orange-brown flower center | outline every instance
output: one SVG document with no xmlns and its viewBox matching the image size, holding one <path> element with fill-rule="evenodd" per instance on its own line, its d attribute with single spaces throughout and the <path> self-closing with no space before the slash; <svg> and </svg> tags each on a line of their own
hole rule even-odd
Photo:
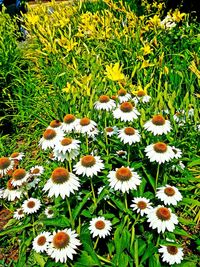
<svg viewBox="0 0 200 267">
<path fill-rule="evenodd" d="M 54 212 L 53 210 L 49 209 L 48 212 L 48 214 L 52 215 Z"/>
<path fill-rule="evenodd" d="M 167 250 L 169 254 L 174 255 L 176 255 L 178 252 L 178 248 L 174 246 L 167 246 Z"/>
<path fill-rule="evenodd" d="M 51 178 L 55 184 L 62 184 L 66 182 L 66 180 L 67 182 L 69 178 L 69 174 L 68 170 L 62 167 L 59 167 L 55 169 L 52 173 Z"/>
<path fill-rule="evenodd" d="M 75 121 L 75 119 L 76 119 L 74 115 L 70 114 L 67 114 L 64 118 L 64 122 L 67 124 L 69 124 Z"/>
<path fill-rule="evenodd" d="M 86 117 L 85 117 L 80 120 L 80 124 L 81 126 L 85 126 L 90 124 L 90 119 Z"/>
<path fill-rule="evenodd" d="M 154 143 L 154 147 L 153 145 L 155 151 L 158 153 L 165 153 L 167 150 L 167 145 L 165 143 L 159 142 L 155 144 Z"/>
<path fill-rule="evenodd" d="M 105 228 L 105 224 L 104 221 L 100 220 L 98 220 L 95 224 L 95 228 L 99 230 L 101 230 Z"/>
<path fill-rule="evenodd" d="M 11 163 L 11 160 L 10 159 L 6 157 L 2 157 L 1 159 L 0 157 L 0 170 L 4 170 L 4 169 L 8 168 Z"/>
<path fill-rule="evenodd" d="M 153 115 L 152 122 L 152 123 L 158 126 L 164 125 L 165 124 L 165 120 L 163 116 L 161 115 L 155 115 L 154 117 Z"/>
<path fill-rule="evenodd" d="M 81 163 L 84 167 L 92 167 L 96 162 L 96 158 L 95 160 L 94 156 L 90 155 L 87 155 L 83 157 L 82 156 Z"/>
<path fill-rule="evenodd" d="M 137 93 L 137 94 L 138 97 L 142 97 L 146 95 L 145 91 L 143 90 L 139 90 Z"/>
<path fill-rule="evenodd" d="M 125 96 L 127 92 L 125 89 L 121 89 L 118 91 L 118 95 L 121 96 Z"/>
<path fill-rule="evenodd" d="M 64 146 L 66 146 L 72 143 L 72 139 L 70 138 L 64 138 L 63 140 L 62 138 L 61 144 Z"/>
<path fill-rule="evenodd" d="M 27 206 L 27 207 L 31 209 L 35 207 L 36 203 L 33 201 L 28 201 Z"/>
<path fill-rule="evenodd" d="M 132 173 L 131 173 L 130 169 L 129 169 L 125 167 L 123 167 L 119 168 L 116 172 L 116 178 L 121 181 L 124 182 L 122 181 L 127 181 L 132 177 Z"/>
<path fill-rule="evenodd" d="M 40 236 L 37 240 L 37 245 L 42 246 L 47 242 L 45 241 L 47 241 L 45 236 Z"/>
<path fill-rule="evenodd" d="M 164 207 L 161 207 L 157 209 L 156 214 L 159 219 L 163 221 L 166 221 L 170 219 L 171 218 L 171 214 L 168 208 Z"/>
<path fill-rule="evenodd" d="M 12 176 L 13 179 L 17 181 L 18 180 L 20 180 L 24 178 L 26 174 L 26 171 L 23 169 L 18 169 L 16 170 L 15 170 Z"/>
<path fill-rule="evenodd" d="M 125 102 L 120 105 L 120 110 L 126 113 L 127 111 L 127 113 L 132 111 L 133 109 L 133 105 L 129 102 Z"/>
<path fill-rule="evenodd" d="M 39 168 L 35 168 L 35 169 L 31 171 L 31 174 L 37 174 L 41 171 L 40 170 Z"/>
<path fill-rule="evenodd" d="M 135 129 L 131 127 L 127 127 L 124 129 L 124 133 L 127 135 L 134 135 L 135 133 Z"/>
<path fill-rule="evenodd" d="M 168 196 L 172 196 L 175 195 L 175 191 L 172 187 L 168 187 L 164 189 L 164 193 Z"/>
<path fill-rule="evenodd" d="M 13 153 L 12 153 L 10 157 L 13 158 L 15 158 L 19 156 L 19 152 L 15 152 Z"/>
<path fill-rule="evenodd" d="M 117 100 L 117 96 L 114 95 L 110 98 L 112 98 L 112 100 Z"/>
<path fill-rule="evenodd" d="M 58 232 L 53 238 L 53 246 L 54 244 L 55 248 L 60 249 L 67 247 L 69 243 L 70 239 L 70 237 L 67 233 L 63 232 Z"/>
<path fill-rule="evenodd" d="M 60 126 L 61 126 L 61 122 L 58 120 L 54 120 L 52 121 L 51 121 L 50 125 L 52 128 L 56 128 Z"/>
<path fill-rule="evenodd" d="M 7 189 L 9 190 L 13 190 L 14 188 L 14 187 L 11 182 L 12 182 L 12 179 L 9 179 L 7 183 Z"/>
<path fill-rule="evenodd" d="M 104 103 L 105 103 L 109 102 L 110 98 L 106 95 L 101 95 L 99 98 L 99 102 Z"/>
<path fill-rule="evenodd" d="M 113 132 L 114 129 L 111 127 L 107 127 L 106 130 L 106 132 Z"/>
<path fill-rule="evenodd" d="M 51 129 L 49 129 L 45 130 L 45 132 L 43 134 L 44 139 L 48 140 L 52 140 L 56 135 L 56 134 L 55 130 Z"/>
<path fill-rule="evenodd" d="M 18 210 L 18 215 L 22 215 L 24 213 L 22 209 Z"/>
<path fill-rule="evenodd" d="M 147 207 L 147 203 L 143 201 L 139 201 L 137 204 L 138 208 L 142 210 L 146 208 Z"/>
</svg>

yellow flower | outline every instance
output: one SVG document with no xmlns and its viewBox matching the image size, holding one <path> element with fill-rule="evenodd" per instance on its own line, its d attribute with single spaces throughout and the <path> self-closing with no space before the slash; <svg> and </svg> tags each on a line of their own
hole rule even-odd
<svg viewBox="0 0 200 267">
<path fill-rule="evenodd" d="M 73 41 L 73 39 L 68 40 L 66 37 L 62 36 L 60 39 L 57 39 L 57 42 L 59 45 L 67 50 L 67 52 L 72 51 L 73 49 L 78 43 Z"/>
<path fill-rule="evenodd" d="M 68 82 L 67 83 L 66 87 L 62 89 L 63 92 L 68 93 L 74 93 L 75 91 L 75 87 Z"/>
<path fill-rule="evenodd" d="M 196 75 L 199 80 L 200 78 L 200 72 L 197 67 L 195 62 L 194 59 L 191 63 L 191 65 L 189 67 L 190 70 Z"/>
<path fill-rule="evenodd" d="M 106 70 L 105 74 L 107 75 L 107 78 L 113 81 L 117 81 L 122 80 L 126 77 L 124 75 L 121 71 L 122 69 L 123 68 L 119 66 L 119 62 L 118 62 L 114 64 L 114 67 L 113 64 L 108 65 L 106 66 Z"/>
<path fill-rule="evenodd" d="M 150 63 L 149 64 L 149 60 L 145 60 L 142 62 L 141 69 L 154 66 L 156 64 Z"/>
<path fill-rule="evenodd" d="M 150 19 L 148 22 L 150 26 L 160 26 L 161 24 L 160 25 L 161 21 L 160 19 L 157 15 L 153 15 L 155 16 L 151 18 Z"/>
<path fill-rule="evenodd" d="M 142 48 L 140 49 L 143 50 L 143 55 L 147 55 L 151 53 L 152 51 L 152 50 L 149 44 L 147 44 Z"/>
<path fill-rule="evenodd" d="M 29 23 L 33 25 L 35 25 L 39 20 L 39 16 L 38 15 L 34 15 L 30 13 L 29 12 L 26 16 L 26 18 L 28 22 Z"/>
<path fill-rule="evenodd" d="M 183 13 L 180 13 L 180 12 L 177 8 L 172 15 L 172 16 L 174 20 L 174 21 L 179 22 L 183 19 L 182 18 L 187 14 Z"/>
<path fill-rule="evenodd" d="M 167 66 L 164 66 L 164 74 L 168 75 L 169 74 L 169 70 Z"/>
</svg>

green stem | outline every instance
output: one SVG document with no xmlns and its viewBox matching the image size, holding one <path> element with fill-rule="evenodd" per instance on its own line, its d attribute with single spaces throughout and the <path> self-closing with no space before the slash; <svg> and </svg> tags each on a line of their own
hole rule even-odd
<svg viewBox="0 0 200 267">
<path fill-rule="evenodd" d="M 99 240 L 99 236 L 98 236 L 94 245 L 94 251 L 96 248 Z"/>
<path fill-rule="evenodd" d="M 128 145 L 128 149 L 127 162 L 129 166 L 130 163 L 130 145 Z"/>
<path fill-rule="evenodd" d="M 102 261 L 106 263 L 112 263 L 110 261 L 106 259 L 99 255 L 96 256 Z"/>
<path fill-rule="evenodd" d="M 139 213 L 134 222 L 133 226 L 135 226 L 135 225 L 138 221 L 140 217 L 140 213 Z"/>
<path fill-rule="evenodd" d="M 72 166 L 71 159 L 68 160 L 69 167 L 69 171 L 72 172 Z"/>
<path fill-rule="evenodd" d="M 92 189 L 93 201 L 96 208 L 97 204 L 95 194 L 93 185 L 92 180 L 90 177 L 91 191 Z"/>
<path fill-rule="evenodd" d="M 89 150 L 89 146 L 88 139 L 88 135 L 86 133 L 86 151 L 88 154 Z"/>
<path fill-rule="evenodd" d="M 158 182 L 159 172 L 160 168 L 160 164 L 158 163 L 157 171 L 156 176 L 155 187 L 154 191 L 155 189 L 155 193 L 157 188 Z"/>
<path fill-rule="evenodd" d="M 126 191 L 124 196 L 125 198 L 125 207 L 127 211 L 128 209 L 127 198 L 127 194 Z"/>
<path fill-rule="evenodd" d="M 69 213 L 71 226 L 73 231 L 74 228 L 74 221 L 72 215 L 70 204 L 68 198 L 66 198 L 67 205 Z"/>
</svg>

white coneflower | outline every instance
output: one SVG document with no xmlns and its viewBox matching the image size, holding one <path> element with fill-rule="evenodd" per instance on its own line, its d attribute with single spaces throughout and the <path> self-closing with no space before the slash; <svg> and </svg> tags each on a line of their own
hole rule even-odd
<svg viewBox="0 0 200 267">
<path fill-rule="evenodd" d="M 22 217 L 23 219 L 25 215 L 23 209 L 22 208 L 18 208 L 13 214 L 13 218 L 17 219 L 18 220 L 22 219 Z"/>
<path fill-rule="evenodd" d="M 183 259 L 184 254 L 183 252 L 183 248 L 177 247 L 178 246 L 168 245 L 170 246 L 161 245 L 161 248 L 158 249 L 159 253 L 162 253 L 162 255 L 161 257 L 163 262 L 166 262 L 171 265 L 176 264 L 180 264 Z"/>
<path fill-rule="evenodd" d="M 150 223 L 150 228 L 156 229 L 156 227 L 159 234 L 161 232 L 164 233 L 166 229 L 167 230 L 171 232 L 175 229 L 175 224 L 178 224 L 178 220 L 176 215 L 171 212 L 171 209 L 163 206 L 159 206 L 155 208 L 153 208 L 147 215 L 149 224 Z"/>
<path fill-rule="evenodd" d="M 174 121 L 178 123 L 179 126 L 185 125 L 184 124 L 186 121 L 185 115 L 185 111 L 184 110 L 180 110 L 176 112 L 173 116 Z"/>
<path fill-rule="evenodd" d="M 46 252 L 49 244 L 50 244 L 51 240 L 52 240 L 51 235 L 51 233 L 49 232 L 45 232 L 45 231 L 39 234 L 39 235 L 35 237 L 32 243 L 33 249 L 38 253 L 42 252 Z"/>
<path fill-rule="evenodd" d="M 64 132 L 69 133 L 73 131 L 74 129 L 75 131 L 76 126 L 79 121 L 75 116 L 71 114 L 66 114 L 68 115 L 65 115 L 61 128 Z"/>
<path fill-rule="evenodd" d="M 52 173 L 51 177 L 44 186 L 43 191 L 48 191 L 48 196 L 51 197 L 53 196 L 58 197 L 59 195 L 64 199 L 65 197 L 69 197 L 72 192 L 73 195 L 75 190 L 76 192 L 80 186 L 79 179 L 80 178 L 76 177 L 73 173 L 71 173 L 66 169 L 62 167 L 57 167 Z"/>
<path fill-rule="evenodd" d="M 168 185 L 161 187 L 157 189 L 156 197 L 162 201 L 163 201 L 165 205 L 177 205 L 178 202 L 182 200 L 182 196 L 178 189 L 176 187 Z"/>
<path fill-rule="evenodd" d="M 30 173 L 31 176 L 41 176 L 39 175 L 43 174 L 44 170 L 44 167 L 42 166 L 37 165 L 31 168 L 29 173 Z"/>
<path fill-rule="evenodd" d="M 97 125 L 96 122 L 95 122 L 92 120 L 86 117 L 85 117 L 81 119 L 80 119 L 77 125 L 76 126 L 75 131 L 79 133 L 86 134 L 88 134 L 89 136 L 90 132 L 91 132 L 95 129 Z"/>
<path fill-rule="evenodd" d="M 144 124 L 144 128 L 148 131 L 153 133 L 155 135 L 159 135 L 166 134 L 171 131 L 171 126 L 170 121 L 166 120 L 165 119 L 162 115 L 154 115 L 152 119 L 148 121 Z"/>
<path fill-rule="evenodd" d="M 132 143 L 140 142 L 141 137 L 138 130 L 135 129 L 131 127 L 126 127 L 120 130 L 119 131 L 118 139 L 119 137 L 120 139 L 124 144 L 128 143 L 130 145 L 134 144 Z"/>
<path fill-rule="evenodd" d="M 80 143 L 82 143 L 78 140 L 75 140 L 75 139 L 68 137 L 66 137 L 59 141 L 59 143 L 55 146 L 54 151 L 55 152 L 66 154 L 64 153 L 68 152 L 70 153 L 73 150 L 79 150 L 80 148 Z"/>
<path fill-rule="evenodd" d="M 160 23 L 162 27 L 163 25 L 163 28 L 167 29 L 171 29 L 176 26 L 176 24 L 173 19 L 170 15 L 167 15 Z"/>
<path fill-rule="evenodd" d="M 117 109 L 113 111 L 113 114 L 114 118 L 119 119 L 122 121 L 134 121 L 132 120 L 137 119 L 140 114 L 136 108 L 134 107 L 133 106 L 130 102 L 123 102 Z"/>
<path fill-rule="evenodd" d="M 132 207 L 133 211 L 137 211 L 135 212 L 140 213 L 141 216 L 145 215 L 143 214 L 148 214 L 149 212 L 152 208 L 151 204 L 152 204 L 149 199 L 142 197 L 136 197 L 131 201 L 134 203 L 129 206 Z"/>
<path fill-rule="evenodd" d="M 157 143 L 149 145 L 145 148 L 145 151 L 147 156 L 150 160 L 150 162 L 154 162 L 155 161 L 159 163 L 159 164 L 170 161 L 170 160 L 174 158 L 174 152 L 173 152 L 171 147 L 168 145 L 162 142 L 157 142 Z"/>
<path fill-rule="evenodd" d="M 51 218 L 54 217 L 54 211 L 52 207 L 47 207 L 44 212 L 47 217 L 47 218 Z"/>
<path fill-rule="evenodd" d="M 172 170 L 176 172 L 177 172 L 181 171 L 185 169 L 185 166 L 182 161 L 179 161 L 176 165 L 172 165 Z"/>
<path fill-rule="evenodd" d="M 9 201 L 14 201 L 16 199 L 20 199 L 22 195 L 22 190 L 20 189 L 15 189 L 13 185 L 12 184 L 12 179 L 11 179 L 9 180 L 8 180 L 7 184 L 7 188 L 5 189 L 3 194 L 3 198 L 8 200 Z"/>
<path fill-rule="evenodd" d="M 30 175 L 25 169 L 19 168 L 21 169 L 17 169 L 13 172 L 12 176 L 12 180 L 11 182 L 13 186 L 20 186 L 27 182 L 28 179 Z"/>
<path fill-rule="evenodd" d="M 101 239 L 102 237 L 104 238 L 108 235 L 110 235 L 111 227 L 112 225 L 110 221 L 105 219 L 104 217 L 96 217 L 98 218 L 93 218 L 90 222 L 90 227 L 89 225 L 90 234 L 91 232 L 93 238 L 97 236 L 99 236 Z"/>
<path fill-rule="evenodd" d="M 118 92 L 118 98 L 120 103 L 122 103 L 130 100 L 131 99 L 131 95 L 128 93 L 127 92 L 125 89 L 120 89 Z"/>
<path fill-rule="evenodd" d="M 98 110 L 102 110 L 109 111 L 116 107 L 115 101 L 111 99 L 106 95 L 102 95 L 98 98 L 100 99 L 94 103 L 94 108 Z"/>
<path fill-rule="evenodd" d="M 133 189 L 136 190 L 138 185 L 140 185 L 141 181 L 141 177 L 135 172 L 132 171 L 135 169 L 127 167 L 126 167 L 122 167 L 120 168 L 116 168 L 116 170 L 114 171 L 110 171 L 108 175 L 109 180 L 110 184 L 110 187 L 114 189 L 115 190 L 119 190 L 123 192 L 123 193 L 128 192 Z"/>
<path fill-rule="evenodd" d="M 29 214 L 35 213 L 36 212 L 40 209 L 41 205 L 41 204 L 40 200 L 39 200 L 35 198 L 29 198 L 29 199 L 24 201 L 22 205 L 22 210 L 23 208 L 24 213 Z"/>
<path fill-rule="evenodd" d="M 86 175 L 87 177 L 91 177 L 95 175 L 103 169 L 104 169 L 104 164 L 101 162 L 103 162 L 100 158 L 99 156 L 85 155 L 87 156 L 83 156 L 80 160 L 74 167 L 74 171 L 79 175 Z"/>
<path fill-rule="evenodd" d="M 79 240 L 77 238 L 78 235 L 76 234 L 74 230 L 69 229 L 66 229 L 59 231 L 56 233 L 55 231 L 51 237 L 51 241 L 49 245 L 47 250 L 47 254 L 57 262 L 65 263 L 67 260 L 67 258 L 71 258 L 69 259 L 73 260 L 73 255 L 76 254 L 77 246 L 80 246 L 81 244 Z"/>
<path fill-rule="evenodd" d="M 0 199 L 3 198 L 4 190 L 3 188 L 0 188 Z"/>
<path fill-rule="evenodd" d="M 115 126 L 111 127 L 107 127 L 104 129 L 107 136 L 111 137 L 112 136 L 116 134 L 117 134 L 118 130 L 119 129 Z"/>
<path fill-rule="evenodd" d="M 50 125 L 46 128 L 48 129 L 52 129 L 56 131 L 60 131 L 62 128 L 62 123 L 58 120 L 54 120 L 52 121 L 51 121 Z"/>
<path fill-rule="evenodd" d="M 127 151 L 122 150 L 116 151 L 116 154 L 114 154 L 124 159 L 128 158 L 127 157 L 127 153 L 128 155 Z"/>
<path fill-rule="evenodd" d="M 0 176 L 4 176 L 8 171 L 13 169 L 14 165 L 14 161 L 13 161 L 7 157 L 1 157 L 0 160 Z"/>
<path fill-rule="evenodd" d="M 24 153 L 20 152 L 14 152 L 10 155 L 9 159 L 14 160 L 18 160 L 18 161 L 22 160 L 23 156 L 24 158 Z"/>
<path fill-rule="evenodd" d="M 174 154 L 174 158 L 177 159 L 181 158 L 182 154 L 182 151 L 180 149 L 176 148 L 173 146 L 171 147 Z"/>
<path fill-rule="evenodd" d="M 64 133 L 60 130 L 55 131 L 54 129 L 46 129 L 44 133 L 43 132 L 43 137 L 41 138 L 39 142 L 39 146 L 41 146 L 43 150 L 45 150 L 49 148 L 54 148 L 57 143 L 58 145 L 58 143 L 62 138 L 63 140 Z"/>
<path fill-rule="evenodd" d="M 138 103 L 138 102 L 147 103 L 151 100 L 151 97 L 149 95 L 148 96 L 144 90 L 139 90 L 136 94 L 136 95 L 133 99 L 133 100 L 136 106 Z"/>
<path fill-rule="evenodd" d="M 63 154 L 62 151 L 60 154 L 58 151 L 54 151 L 53 153 L 53 157 L 50 159 L 54 160 L 57 160 L 62 162 L 66 160 L 69 161 L 76 159 L 77 155 L 78 156 L 80 152 L 79 150 L 72 150 L 69 152 L 67 152 Z"/>
</svg>

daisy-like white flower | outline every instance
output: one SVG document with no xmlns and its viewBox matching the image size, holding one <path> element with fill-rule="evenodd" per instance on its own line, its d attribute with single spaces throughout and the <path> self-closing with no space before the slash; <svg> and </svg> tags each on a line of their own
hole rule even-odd
<svg viewBox="0 0 200 267">
<path fill-rule="evenodd" d="M 113 111 L 113 114 L 114 118 L 119 119 L 122 121 L 131 121 L 135 119 L 137 119 L 140 114 L 138 110 L 134 107 L 133 106 L 130 102 L 123 102 L 117 109 Z"/>
<path fill-rule="evenodd" d="M 80 151 L 78 150 L 72 150 L 69 152 L 64 153 L 64 155 L 61 151 L 61 153 L 56 150 L 56 151 L 53 152 L 53 157 L 50 159 L 55 160 L 57 160 L 62 162 L 66 160 L 69 161 L 73 160 L 74 159 L 79 155 Z"/>
<path fill-rule="evenodd" d="M 98 196 L 100 195 L 103 190 L 104 190 L 105 186 L 100 186 L 102 187 L 99 187 L 97 192 Z M 109 199 L 109 195 L 106 195 L 102 198 L 105 200 Z"/>
<path fill-rule="evenodd" d="M 80 186 L 79 179 L 80 178 L 76 177 L 73 173 L 71 173 L 66 169 L 62 167 L 58 167 L 52 172 L 51 177 L 44 186 L 43 191 L 49 191 L 48 194 L 49 197 L 56 196 L 54 197 L 58 197 L 59 195 L 64 199 L 65 197 L 69 197 L 72 192 L 73 195 L 75 190 L 76 192 Z"/>
<path fill-rule="evenodd" d="M 29 199 L 24 201 L 22 205 L 22 210 L 23 208 L 24 213 L 29 214 L 35 213 L 36 212 L 40 209 L 41 205 L 41 204 L 40 200 L 39 200 L 35 198 L 29 198 Z"/>
<path fill-rule="evenodd" d="M 39 146 L 41 146 L 43 150 L 45 150 L 49 148 L 54 148 L 57 143 L 58 145 L 58 143 L 62 138 L 63 140 L 64 133 L 60 130 L 58 131 L 57 129 L 56 131 L 53 129 L 46 129 L 44 133 L 43 132 L 43 137 L 41 138 L 39 142 Z"/>
<path fill-rule="evenodd" d="M 20 186 L 26 182 L 27 182 L 27 181 L 29 177 L 29 173 L 25 171 L 27 170 L 21 168 L 20 169 L 16 169 L 13 173 L 12 176 L 12 180 L 11 182 L 13 186 Z"/>
<path fill-rule="evenodd" d="M 176 148 L 173 146 L 171 147 L 174 154 L 174 158 L 178 159 L 181 158 L 182 154 L 182 151 L 180 149 Z"/>
<path fill-rule="evenodd" d="M 173 116 L 174 121 L 178 123 L 179 126 L 183 125 L 186 121 L 185 116 L 185 111 L 184 110 L 180 110 L 176 112 Z"/>
<path fill-rule="evenodd" d="M 133 168 L 125 167 L 120 167 L 122 168 L 118 168 L 114 171 L 110 171 L 108 175 L 109 180 L 110 184 L 110 187 L 114 189 L 115 190 L 119 190 L 123 192 L 123 193 L 128 192 L 133 189 L 136 190 L 137 186 L 140 185 L 141 181 L 141 177 L 135 172 L 132 171 L 134 170 Z"/>
<path fill-rule="evenodd" d="M 183 170 L 185 169 L 185 166 L 182 161 L 179 161 L 177 165 L 172 165 L 172 170 L 176 172 L 180 172 L 178 171 Z"/>
<path fill-rule="evenodd" d="M 184 254 L 183 252 L 183 248 L 178 247 L 171 245 L 167 246 L 163 245 L 160 246 L 162 247 L 157 250 L 161 253 L 162 253 L 161 259 L 162 257 L 163 262 L 166 262 L 171 265 L 174 264 L 180 264 L 183 259 Z"/>
<path fill-rule="evenodd" d="M 33 249 L 38 253 L 42 252 L 46 252 L 49 244 L 50 244 L 50 243 L 52 239 L 51 237 L 51 233 L 49 232 L 45 232 L 45 231 L 41 233 L 36 237 L 35 237 L 32 243 Z"/>
<path fill-rule="evenodd" d="M 14 212 L 13 217 L 14 218 L 18 220 L 22 219 L 25 215 L 23 209 L 21 208 L 19 208 Z"/>
<path fill-rule="evenodd" d="M 127 151 L 121 150 L 115 152 L 117 153 L 114 155 L 116 155 L 122 158 L 126 159 L 127 157 Z"/>
<path fill-rule="evenodd" d="M 80 119 L 76 126 L 75 130 L 79 133 L 86 134 L 88 134 L 89 136 L 90 132 L 91 132 L 95 129 L 97 125 L 96 122 L 93 121 L 86 117 L 85 117 L 81 119 Z"/>
<path fill-rule="evenodd" d="M 0 160 L 0 176 L 2 176 L 3 177 L 8 171 L 13 169 L 14 165 L 14 161 L 13 161 L 7 157 L 1 157 Z"/>
<path fill-rule="evenodd" d="M 47 207 L 44 212 L 47 217 L 47 218 L 51 218 L 54 217 L 54 209 L 53 211 L 52 207 Z"/>
<path fill-rule="evenodd" d="M 172 17 L 168 14 L 160 23 L 162 27 L 163 25 L 163 28 L 167 29 L 171 29 L 176 26 L 176 24 L 173 19 L 173 17 Z"/>
<path fill-rule="evenodd" d="M 56 130 L 60 131 L 62 127 L 62 123 L 58 120 L 54 120 L 52 121 L 51 121 L 50 125 L 46 128 L 48 129 L 52 129 L 56 131 L 58 131 Z"/>
<path fill-rule="evenodd" d="M 171 232 L 175 229 L 175 224 L 178 224 L 178 220 L 176 215 L 171 212 L 171 209 L 163 206 L 159 206 L 155 208 L 153 208 L 147 215 L 149 224 L 150 223 L 150 228 L 156 229 L 156 227 L 159 234 L 161 232 L 164 233 L 166 229 Z"/>
<path fill-rule="evenodd" d="M 171 131 L 171 126 L 170 121 L 166 120 L 165 119 L 162 115 L 154 115 L 152 119 L 148 121 L 144 124 L 144 128 L 148 131 L 154 134 L 155 135 L 159 135 L 166 134 Z"/>
<path fill-rule="evenodd" d="M 15 189 L 13 185 L 12 184 L 12 179 L 8 180 L 7 184 L 7 188 L 5 189 L 3 194 L 3 198 L 7 199 L 9 201 L 14 201 L 16 199 L 20 199 L 20 198 L 22 195 L 22 190 L 20 189 Z"/>
<path fill-rule="evenodd" d="M 0 188 L 0 199 L 3 198 L 4 190 L 3 188 Z"/>
<path fill-rule="evenodd" d="M 148 95 L 147 94 L 144 90 L 140 89 L 142 90 L 138 90 L 135 97 L 134 96 L 133 100 L 136 106 L 138 103 L 138 102 L 147 103 L 151 100 L 151 97 Z"/>
<path fill-rule="evenodd" d="M 57 262 L 65 263 L 67 260 L 67 258 L 70 258 L 72 261 L 73 259 L 73 254 L 74 254 L 78 253 L 76 252 L 77 246 L 80 246 L 81 244 L 79 240 L 77 238 L 78 235 L 76 234 L 74 230 L 69 229 L 66 229 L 59 231 L 56 233 L 55 231 L 51 237 L 51 241 L 49 245 L 47 250 L 47 254 Z"/>
<path fill-rule="evenodd" d="M 33 167 L 30 169 L 30 175 L 33 176 L 41 176 L 39 175 L 43 174 L 44 170 L 44 167 L 42 166 L 37 165 Z"/>
<path fill-rule="evenodd" d="M 104 169 L 104 165 L 102 162 L 102 161 L 99 156 L 85 155 L 87 156 L 83 156 L 80 160 L 74 167 L 74 171 L 79 175 L 86 175 L 87 177 L 91 177 L 95 175 L 103 169 Z"/>
<path fill-rule="evenodd" d="M 69 137 L 67 137 L 63 138 L 56 146 L 55 145 L 54 152 L 62 153 L 65 154 L 67 152 L 71 152 L 73 150 L 79 150 L 80 148 L 80 143 L 82 143 L 78 140 L 73 139 Z"/>
<path fill-rule="evenodd" d="M 111 137 L 112 136 L 116 134 L 117 134 L 118 128 L 115 126 L 111 127 L 107 127 L 104 129 L 107 136 Z"/>
<path fill-rule="evenodd" d="M 118 98 L 120 103 L 126 102 L 130 100 L 131 99 L 131 95 L 128 93 L 127 92 L 125 89 L 120 89 L 118 92 Z"/>
<path fill-rule="evenodd" d="M 159 163 L 159 164 L 170 161 L 170 160 L 174 158 L 174 153 L 171 147 L 168 145 L 162 142 L 157 142 L 157 143 L 149 145 L 145 148 L 145 151 L 147 156 L 150 160 L 150 162 L 154 162 L 155 161 Z"/>
<path fill-rule="evenodd" d="M 100 96 L 98 101 L 94 103 L 94 108 L 98 110 L 102 110 L 109 111 L 116 107 L 115 101 L 111 99 L 106 95 L 102 95 Z"/>
<path fill-rule="evenodd" d="M 138 130 L 133 129 L 135 128 L 130 127 L 126 127 L 124 128 L 120 130 L 119 129 L 119 134 L 118 136 L 120 139 L 124 144 L 128 143 L 130 145 L 134 144 L 132 143 L 140 142 L 141 137 Z"/>
<path fill-rule="evenodd" d="M 142 217 L 144 214 L 148 214 L 149 212 L 152 208 L 151 204 L 152 204 L 149 199 L 142 197 L 136 197 L 131 201 L 134 203 L 129 206 L 133 208 L 133 211 L 137 210 L 136 211 L 138 214 L 139 212 Z"/>
<path fill-rule="evenodd" d="M 176 187 L 168 185 L 161 187 L 157 189 L 157 193 L 156 194 L 157 198 L 164 202 L 165 205 L 177 205 L 178 202 L 182 200 L 182 196 L 178 189 Z"/>
<path fill-rule="evenodd" d="M 23 156 L 24 158 L 24 153 L 20 152 L 14 152 L 10 155 L 9 159 L 12 160 L 18 160 L 18 161 L 22 160 Z"/>
<path fill-rule="evenodd" d="M 90 221 L 90 225 L 89 227 L 90 233 L 91 233 L 93 238 L 97 236 L 99 236 L 101 239 L 102 237 L 104 238 L 108 235 L 110 234 L 111 228 L 112 225 L 110 221 L 105 219 L 104 217 L 96 217 L 98 218 L 94 218 Z"/>
<path fill-rule="evenodd" d="M 63 122 L 61 128 L 64 132 L 69 133 L 73 131 L 73 129 L 74 131 L 79 120 L 73 115 L 72 114 L 68 114 L 64 116 Z"/>
</svg>

